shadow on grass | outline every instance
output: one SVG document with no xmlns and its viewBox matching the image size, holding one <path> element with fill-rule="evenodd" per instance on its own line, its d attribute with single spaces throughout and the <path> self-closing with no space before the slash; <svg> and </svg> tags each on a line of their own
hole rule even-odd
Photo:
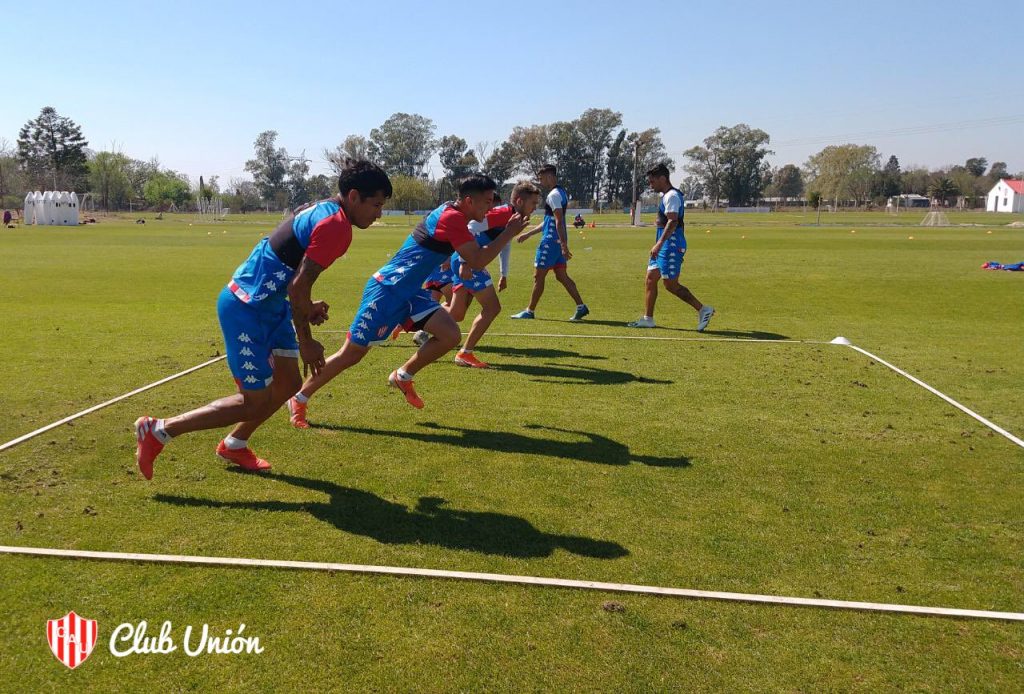
<svg viewBox="0 0 1024 694">
<path fill-rule="evenodd" d="M 495 354 L 504 356 L 548 359 L 567 358 L 572 358 L 586 360 L 608 360 L 607 356 L 587 355 L 572 351 L 557 349 L 488 346 L 477 346 L 475 351 L 491 354 Z"/>
<path fill-rule="evenodd" d="M 496 370 L 514 372 L 533 377 L 531 381 L 543 383 L 583 385 L 618 385 L 630 383 L 657 384 L 672 384 L 672 381 L 649 378 L 622 371 L 585 366 L 569 366 L 554 364 L 492 364 L 490 368 Z"/>
<path fill-rule="evenodd" d="M 604 436 L 587 432 L 535 425 L 524 425 L 526 429 L 537 431 L 548 431 L 568 434 L 583 440 L 568 441 L 540 436 L 528 436 L 519 433 L 445 426 L 430 421 L 418 425 L 427 431 L 401 431 L 316 423 L 311 423 L 311 428 L 378 436 L 382 436 L 471 449 L 539 455 L 591 463 L 611 465 L 627 465 L 634 462 L 657 467 L 689 467 L 691 463 L 689 457 L 681 456 L 672 458 L 632 454 L 626 445 Z"/>
<path fill-rule="evenodd" d="M 518 558 L 547 557 L 560 548 L 577 555 L 601 559 L 613 559 L 629 555 L 628 550 L 618 543 L 584 537 L 544 533 L 522 518 L 500 513 L 469 511 L 447 508 L 445 499 L 435 497 L 420 497 L 414 509 L 389 501 L 369 492 L 338 485 L 331 482 L 283 474 L 267 474 L 262 477 L 329 496 L 327 502 L 247 501 L 228 501 L 160 494 L 153 497 L 159 502 L 184 507 L 306 513 L 345 532 L 371 538 L 383 544 L 418 544 Z"/>
<path fill-rule="evenodd" d="M 755 330 L 719 330 L 707 329 L 700 334 L 695 328 L 679 328 L 660 325 L 652 329 L 636 329 L 637 335 L 651 334 L 655 335 L 660 332 L 668 332 L 691 333 L 743 339 L 778 340 L 789 340 L 789 336 L 767 331 Z M 628 321 L 592 320 L 588 318 L 578 322 L 574 322 L 566 320 L 537 318 L 533 320 L 544 322 L 571 323 L 575 325 L 589 324 L 593 325 L 615 327 L 627 327 Z M 583 332 L 580 337 L 588 337 Z"/>
</svg>

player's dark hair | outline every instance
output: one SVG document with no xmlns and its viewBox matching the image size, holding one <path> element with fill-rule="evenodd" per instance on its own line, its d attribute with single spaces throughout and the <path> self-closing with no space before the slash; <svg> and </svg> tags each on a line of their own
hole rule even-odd
<svg viewBox="0 0 1024 694">
<path fill-rule="evenodd" d="M 459 187 L 458 191 L 460 199 L 465 197 L 484 192 L 497 190 L 497 184 L 492 178 L 482 173 L 475 173 L 461 179 L 459 183 Z"/>
<path fill-rule="evenodd" d="M 665 163 L 658 163 L 645 173 L 650 177 L 664 177 L 669 180 L 670 176 L 670 171 Z"/>
<path fill-rule="evenodd" d="M 350 160 L 346 161 L 344 169 L 340 173 L 338 183 L 339 191 L 342 196 L 346 196 L 350 190 L 356 190 L 362 198 L 372 197 L 379 192 L 390 198 L 393 193 L 392 185 L 388 176 L 380 167 L 366 160 Z"/>
<path fill-rule="evenodd" d="M 549 173 L 552 175 L 557 176 L 557 170 L 555 165 L 550 163 L 545 164 L 537 170 L 536 175 L 539 176 L 543 174 Z"/>
</svg>

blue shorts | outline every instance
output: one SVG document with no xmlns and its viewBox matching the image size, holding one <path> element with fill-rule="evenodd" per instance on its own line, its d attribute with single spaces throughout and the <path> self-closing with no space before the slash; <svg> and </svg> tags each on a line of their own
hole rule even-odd
<svg viewBox="0 0 1024 694">
<path fill-rule="evenodd" d="M 410 296 L 404 291 L 397 293 L 394 287 L 382 284 L 371 277 L 366 284 L 361 302 L 348 332 L 348 339 L 359 346 L 368 346 L 387 342 L 395 327 L 403 326 L 408 330 L 419 329 L 433 313 L 441 308 L 439 303 L 432 298 L 429 289 L 420 289 Z"/>
<path fill-rule="evenodd" d="M 539 269 L 547 269 L 564 268 L 567 264 L 567 260 L 562 253 L 557 235 L 552 237 L 544 236 L 538 244 L 535 261 L 535 267 Z"/>
<path fill-rule="evenodd" d="M 670 238 L 665 242 L 656 258 L 651 258 L 648 265 L 647 271 L 658 270 L 664 279 L 677 279 L 680 275 L 686 251 L 685 243 L 676 238 Z"/>
<path fill-rule="evenodd" d="M 226 286 L 218 297 L 217 312 L 225 343 L 225 351 L 229 368 L 240 390 L 258 390 L 268 387 L 273 379 L 273 356 L 299 358 L 298 342 L 291 318 L 290 304 L 286 301 L 269 309 L 265 307 L 258 309 L 238 299 Z"/>
<path fill-rule="evenodd" d="M 453 258 L 451 264 L 453 276 L 453 291 L 465 290 L 472 294 L 482 291 L 489 287 L 493 286 L 492 278 L 488 270 L 474 270 L 471 279 L 465 280 L 461 278 L 459 274 L 463 264 L 462 259 L 456 254 Z"/>
<path fill-rule="evenodd" d="M 454 276 L 451 269 L 445 270 L 438 268 L 431 273 L 424 282 L 424 287 L 429 290 L 439 290 L 445 286 L 453 284 Z"/>
</svg>

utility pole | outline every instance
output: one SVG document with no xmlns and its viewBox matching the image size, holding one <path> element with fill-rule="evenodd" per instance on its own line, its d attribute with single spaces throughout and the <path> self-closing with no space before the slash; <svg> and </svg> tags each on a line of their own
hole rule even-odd
<svg viewBox="0 0 1024 694">
<path fill-rule="evenodd" d="M 639 157 L 640 143 L 638 137 L 634 145 L 633 170 L 632 179 L 633 191 L 632 195 L 633 203 L 633 217 L 631 220 L 631 226 L 637 226 L 637 220 L 639 217 L 639 211 L 638 207 L 639 203 L 637 187 L 637 182 L 639 163 Z"/>
</svg>

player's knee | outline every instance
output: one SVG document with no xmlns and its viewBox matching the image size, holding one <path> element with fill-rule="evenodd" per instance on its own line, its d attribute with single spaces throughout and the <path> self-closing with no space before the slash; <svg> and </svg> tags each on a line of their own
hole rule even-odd
<svg viewBox="0 0 1024 694">
<path fill-rule="evenodd" d="M 680 285 L 677 278 L 663 278 L 663 283 L 666 289 L 673 292 L 680 288 Z"/>
<path fill-rule="evenodd" d="M 652 273 L 648 273 L 646 277 L 646 284 L 647 288 L 652 289 L 656 289 L 659 281 L 659 275 Z"/>
<path fill-rule="evenodd" d="M 450 350 L 458 346 L 461 339 L 461 333 L 458 328 L 454 324 L 450 326 L 445 325 L 432 333 L 435 339 L 444 347 Z"/>
</svg>

